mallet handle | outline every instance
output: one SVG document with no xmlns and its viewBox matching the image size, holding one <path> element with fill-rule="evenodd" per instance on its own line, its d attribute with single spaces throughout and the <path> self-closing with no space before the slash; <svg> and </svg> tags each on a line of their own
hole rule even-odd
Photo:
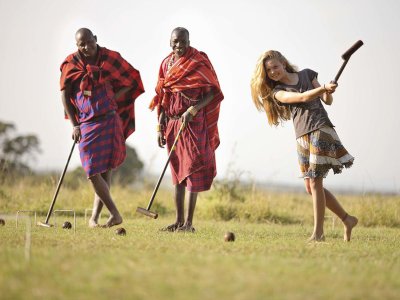
<svg viewBox="0 0 400 300">
<path fill-rule="evenodd" d="M 71 158 L 76 142 L 74 140 L 69 155 L 67 161 L 61 176 L 58 183 L 53 199 L 49 209 L 46 217 L 45 224 L 48 224 L 49 219 L 53 210 L 57 197 L 62 183 Z"/>
<path fill-rule="evenodd" d="M 337 84 L 337 82 L 339 79 L 344 69 L 348 62 L 348 60 L 345 60 L 342 65 L 338 72 L 333 81 L 333 83 Z"/>
<path fill-rule="evenodd" d="M 363 44 L 364 43 L 360 40 L 358 40 L 355 44 L 346 51 L 342 56 L 342 58 L 344 61 L 335 78 L 332 82 L 335 83 L 337 83 L 342 73 L 350 58 Z"/>
<path fill-rule="evenodd" d="M 150 200 L 148 206 L 147 205 L 147 210 L 149 211 L 151 207 L 161 182 L 165 173 L 167 167 L 171 158 L 171 156 L 175 149 L 175 147 L 183 130 L 185 126 L 184 123 L 182 123 L 179 130 L 177 135 L 171 148 L 170 151 L 169 155 L 163 170 L 159 178 L 157 183 Z"/>
</svg>

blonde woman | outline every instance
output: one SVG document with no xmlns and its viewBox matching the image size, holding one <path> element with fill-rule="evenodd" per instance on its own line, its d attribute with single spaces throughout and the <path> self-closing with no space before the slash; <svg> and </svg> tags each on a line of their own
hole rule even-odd
<svg viewBox="0 0 400 300">
<path fill-rule="evenodd" d="M 318 72 L 308 69 L 299 71 L 278 51 L 270 50 L 261 55 L 257 63 L 251 82 L 251 91 L 253 101 L 258 110 L 266 112 L 269 124 L 275 126 L 289 119 L 293 119 L 297 142 L 297 149 L 301 175 L 304 179 L 306 191 L 312 196 L 314 212 L 314 229 L 309 241 L 324 241 L 324 227 L 325 207 L 327 207 L 343 221 L 344 227 L 344 241 L 350 241 L 352 229 L 357 225 L 359 219 L 348 214 L 343 208 L 332 193 L 323 187 L 323 181 L 331 168 L 335 174 L 340 173 L 344 167 L 349 168 L 353 163 L 354 157 L 350 155 L 344 147 L 335 131 L 322 102 L 330 106 L 334 100 L 332 96 L 338 85 L 334 83 L 328 83 L 321 86 L 317 79 Z"/>
</svg>

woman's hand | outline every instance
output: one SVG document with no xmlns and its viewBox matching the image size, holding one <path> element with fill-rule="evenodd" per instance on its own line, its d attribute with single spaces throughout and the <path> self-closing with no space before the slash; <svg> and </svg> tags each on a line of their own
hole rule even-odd
<svg viewBox="0 0 400 300">
<path fill-rule="evenodd" d="M 338 83 L 329 82 L 331 83 L 325 84 L 324 83 L 324 88 L 327 93 L 330 94 L 334 93 L 338 85 L 336 84 Z"/>
</svg>

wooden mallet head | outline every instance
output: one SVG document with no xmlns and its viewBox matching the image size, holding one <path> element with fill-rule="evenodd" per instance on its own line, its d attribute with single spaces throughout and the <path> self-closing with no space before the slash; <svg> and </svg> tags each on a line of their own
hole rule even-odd
<svg viewBox="0 0 400 300">
<path fill-rule="evenodd" d="M 341 67 L 336 75 L 334 80 L 331 82 L 336 83 L 337 83 L 342 73 L 350 58 L 363 44 L 364 43 L 360 40 L 359 40 L 342 55 L 342 59 L 344 60 Z"/>
<path fill-rule="evenodd" d="M 353 53 L 357 51 L 363 44 L 364 43 L 360 40 L 359 40 L 351 47 L 342 55 L 342 59 L 345 60 L 349 60 L 349 59 Z"/>
<path fill-rule="evenodd" d="M 54 225 L 46 223 L 47 222 L 37 222 L 37 226 L 40 226 L 48 228 L 55 226 Z"/>
<path fill-rule="evenodd" d="M 151 212 L 151 211 L 144 208 L 138 207 L 137 208 L 136 212 L 147 216 L 154 219 L 157 219 L 158 215 L 157 213 L 153 212 Z"/>
</svg>

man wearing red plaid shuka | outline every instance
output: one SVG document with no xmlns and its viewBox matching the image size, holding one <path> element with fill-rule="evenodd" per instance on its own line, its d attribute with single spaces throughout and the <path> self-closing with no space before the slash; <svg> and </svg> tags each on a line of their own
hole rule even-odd
<svg viewBox="0 0 400 300">
<path fill-rule="evenodd" d="M 135 131 L 134 101 L 144 90 L 139 72 L 134 68 L 116 52 L 97 45 L 97 38 L 88 28 L 80 28 L 75 35 L 78 51 L 70 55 L 65 59 L 60 68 L 61 72 L 60 86 L 63 104 L 67 118 L 71 121 L 73 128 L 72 137 L 79 145 L 81 162 L 88 178 L 91 182 L 95 192 L 93 211 L 89 223 L 89 227 L 99 227 L 98 219 L 104 204 L 110 213 L 110 217 L 103 227 L 111 227 L 122 223 L 122 218 L 110 194 L 111 176 L 111 170 L 122 164 L 126 156 L 125 140 Z"/>
<path fill-rule="evenodd" d="M 198 192 L 209 190 L 216 174 L 215 151 L 219 144 L 219 137 L 217 124 L 219 115 L 220 103 L 224 98 L 214 69 L 206 54 L 190 47 L 189 34 L 187 29 L 179 27 L 173 30 L 171 35 L 170 44 L 172 51 L 161 63 L 156 91 L 156 95 L 153 99 L 150 106 L 151 109 L 157 108 L 159 122 L 157 126 L 158 134 L 158 143 L 161 148 L 166 144 L 169 152 L 183 122 L 185 127 L 171 157 L 170 164 L 173 184 L 175 188 L 176 222 L 162 229 L 166 231 L 181 231 L 194 232 L 195 230 L 192 224 Z M 184 209 L 185 190 L 188 192 L 186 219 Z"/>
</svg>

